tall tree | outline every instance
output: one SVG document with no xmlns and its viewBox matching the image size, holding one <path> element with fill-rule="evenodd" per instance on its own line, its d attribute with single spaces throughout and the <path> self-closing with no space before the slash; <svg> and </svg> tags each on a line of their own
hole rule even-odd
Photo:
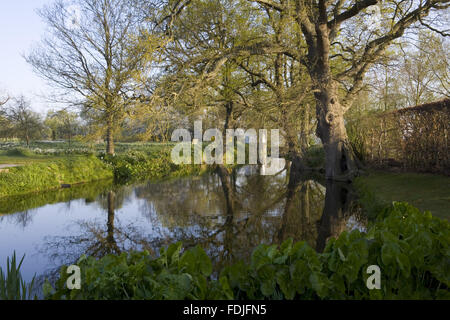
<svg viewBox="0 0 450 320">
<path fill-rule="evenodd" d="M 114 154 L 114 131 L 133 106 L 132 95 L 142 87 L 141 82 L 137 80 L 139 72 L 145 71 L 149 56 L 149 44 L 153 41 L 148 41 L 146 46 L 139 45 L 140 36 L 147 37 L 142 29 L 143 16 L 133 0 L 75 0 L 69 8 L 64 1 L 58 0 L 53 4 L 45 7 L 38 12 L 47 24 L 50 31 L 39 46 L 26 58 L 37 73 L 56 87 L 63 90 L 64 95 L 60 96 L 61 101 L 68 102 L 81 107 L 95 110 L 106 130 L 107 150 L 109 154 Z"/>
<path fill-rule="evenodd" d="M 44 127 L 39 115 L 31 110 L 30 103 L 23 95 L 18 98 L 14 99 L 12 103 L 8 108 L 6 112 L 6 117 L 9 122 L 11 126 L 8 135 L 20 138 L 26 142 L 28 147 L 31 140 L 41 137 Z"/>
<path fill-rule="evenodd" d="M 416 23 L 429 26 L 425 21 L 425 17 L 431 14 L 436 15 L 438 11 L 448 7 L 449 0 L 406 1 L 354 0 L 350 1 L 342 0 L 329 1 L 325 0 L 310 1 L 302 0 L 289 1 L 285 0 L 249 0 L 271 10 L 284 13 L 293 17 L 297 23 L 299 32 L 305 38 L 306 48 L 306 57 L 299 56 L 307 69 L 313 84 L 316 103 L 316 111 L 318 123 L 317 134 L 323 142 L 326 155 L 326 178 L 336 180 L 349 180 L 358 172 L 358 164 L 349 143 L 345 126 L 344 115 L 350 108 L 359 91 L 363 88 L 364 75 L 369 69 L 393 42 L 404 35 L 405 31 Z M 364 16 L 367 17 L 366 9 L 377 4 L 380 14 L 379 28 L 374 30 L 363 23 Z"/>
<path fill-rule="evenodd" d="M 308 147 L 309 142 L 310 130 L 314 127 L 311 123 L 309 103 L 312 97 L 311 83 L 306 73 L 306 68 L 293 58 L 281 52 L 277 52 L 272 54 L 256 55 L 243 59 L 238 65 L 250 75 L 252 87 L 256 87 L 258 92 L 266 91 L 270 96 L 262 112 L 281 128 L 287 145 L 288 154 L 290 158 L 300 157 Z M 267 27 L 266 39 L 275 45 L 280 47 L 285 43 L 295 43 L 298 48 L 302 46 L 303 39 L 298 37 L 293 31 L 295 27 L 294 22 L 291 17 L 287 16 L 282 12 L 274 12 L 266 8 L 264 18 L 261 23 Z"/>
<path fill-rule="evenodd" d="M 72 112 L 63 109 L 58 111 L 49 111 L 45 120 L 45 125 L 49 127 L 52 131 L 52 137 L 54 141 L 58 137 L 68 140 L 70 147 L 73 137 L 77 131 L 80 126 L 78 115 Z"/>
<path fill-rule="evenodd" d="M 306 78 L 301 73 L 300 64 L 294 60 L 285 56 L 280 52 L 269 50 L 251 56 L 243 52 L 229 57 L 226 61 L 214 63 L 214 58 L 218 55 L 226 55 L 235 48 L 246 46 L 259 41 L 264 37 L 269 42 L 286 42 L 299 40 L 289 34 L 289 23 L 278 14 L 261 14 L 249 2 L 240 0 L 197 0 L 191 2 L 189 6 L 176 17 L 171 26 L 173 41 L 166 47 L 167 61 L 167 73 L 165 91 L 173 94 L 179 104 L 195 116 L 202 117 L 204 122 L 208 118 L 225 130 L 247 125 L 256 128 L 271 126 L 281 127 L 290 149 L 294 151 L 298 134 L 293 119 L 298 119 L 302 107 L 300 95 L 301 90 L 300 86 Z"/>
<path fill-rule="evenodd" d="M 404 46 L 402 46 L 402 63 L 400 71 L 402 76 L 398 79 L 407 103 L 404 107 L 417 105 L 446 97 L 450 97 L 450 70 L 449 66 L 450 60 L 450 53 L 445 49 L 445 45 L 438 36 L 428 32 L 420 32 L 418 36 L 417 45 L 412 41 Z"/>
<path fill-rule="evenodd" d="M 214 76 L 227 61 L 238 56 L 247 56 L 267 54 L 283 54 L 303 64 L 310 78 L 315 99 L 317 124 L 316 132 L 324 146 L 326 157 L 326 179 L 350 181 L 358 172 L 359 164 L 349 143 L 345 125 L 344 116 L 351 107 L 358 94 L 364 87 L 365 74 L 395 41 L 405 35 L 405 32 L 417 26 L 438 31 L 435 22 L 446 20 L 438 15 L 449 6 L 449 0 L 428 0 L 424 1 L 410 0 L 403 1 L 391 0 L 385 1 L 373 0 L 248 0 L 254 8 L 281 14 L 292 19 L 296 24 L 288 31 L 296 34 L 304 40 L 300 42 L 290 41 L 274 42 L 261 33 L 259 39 L 238 44 L 221 51 L 216 50 L 209 63 L 205 63 L 204 73 Z M 367 21 L 372 13 L 380 13 L 377 18 L 369 20 L 375 27 L 368 25 Z M 429 16 L 433 17 L 433 24 L 425 19 Z M 249 27 L 259 23 L 253 20 Z"/>
</svg>

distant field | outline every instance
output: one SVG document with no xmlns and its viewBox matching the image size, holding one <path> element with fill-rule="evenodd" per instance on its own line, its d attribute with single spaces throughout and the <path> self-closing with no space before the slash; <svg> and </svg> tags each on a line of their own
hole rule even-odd
<svg viewBox="0 0 450 320">
<path fill-rule="evenodd" d="M 41 163 L 50 162 L 56 160 L 60 160 L 68 156 L 62 156 L 64 155 L 58 156 L 41 155 L 21 156 L 10 156 L 4 153 L 5 152 L 0 152 L 0 165 L 7 164 L 12 164 L 23 165 L 31 163 Z"/>
<path fill-rule="evenodd" d="M 388 204 L 394 201 L 400 202 L 407 202 L 420 209 L 430 211 L 434 216 L 450 220 L 450 177 L 432 174 L 404 173 L 395 173 L 375 171 L 366 176 L 359 177 L 357 181 L 357 185 L 364 185 L 376 200 L 383 204 Z"/>
<path fill-rule="evenodd" d="M 171 175 L 178 176 L 202 173 L 202 166 L 175 166 L 170 161 L 170 154 L 167 152 L 172 144 L 162 143 L 116 143 L 116 156 L 105 156 L 105 144 L 90 145 L 81 143 L 70 144 L 63 142 L 58 143 L 50 142 L 36 142 L 27 148 L 21 143 L 0 143 L 0 197 L 23 195 L 28 193 L 46 191 L 60 188 L 64 185 L 70 185 L 115 178 L 119 181 L 129 181 L 133 179 L 159 179 Z"/>
<path fill-rule="evenodd" d="M 23 164 L 49 162 L 64 159 L 68 154 L 72 156 L 90 154 L 97 154 L 105 151 L 106 147 L 105 143 L 96 144 L 92 144 L 80 142 L 74 142 L 69 145 L 67 142 L 32 142 L 28 149 L 26 144 L 18 142 L 0 142 L 0 164 Z M 150 155 L 159 151 L 172 145 L 171 143 L 116 143 L 115 150 L 118 155 L 132 150 L 144 152 Z"/>
</svg>

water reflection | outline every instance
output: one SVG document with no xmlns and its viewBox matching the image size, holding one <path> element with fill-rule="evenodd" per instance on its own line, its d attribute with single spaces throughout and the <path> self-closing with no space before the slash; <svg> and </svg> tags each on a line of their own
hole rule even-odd
<svg viewBox="0 0 450 320">
<path fill-rule="evenodd" d="M 62 189 L 32 194 L 28 194 L 24 196 L 16 196 L 0 198 L 0 219 L 12 213 L 27 213 L 31 212 L 35 209 L 49 204 L 66 203 L 70 205 L 71 201 L 78 199 L 84 199 L 87 203 L 94 202 L 102 191 L 108 188 L 113 184 L 112 180 L 102 180 L 86 184 L 73 186 L 72 188 Z"/>
<path fill-rule="evenodd" d="M 186 248 L 200 244 L 207 251 L 217 268 L 239 259 L 248 259 L 253 248 L 262 243 L 280 243 L 289 238 L 306 241 L 321 252 L 330 237 L 334 237 L 344 230 L 365 223 L 352 204 L 352 191 L 349 185 L 321 181 L 316 177 L 300 173 L 294 162 L 274 176 L 264 176 L 259 174 L 260 167 L 248 166 L 233 170 L 220 165 L 215 172 L 198 177 L 185 178 L 159 182 L 150 182 L 134 186 L 117 187 L 110 184 L 99 186 L 85 200 L 67 200 L 62 196 L 62 203 L 49 205 L 0 218 L 0 228 L 25 239 L 29 238 L 29 232 L 35 235 L 20 247 L 35 256 L 33 266 L 26 269 L 48 276 L 61 265 L 73 263 L 83 254 L 100 257 L 110 253 L 118 254 L 130 250 L 147 250 L 156 255 L 160 247 L 181 240 Z M 2 262 L 15 248 L 15 243 L 4 239 L 0 231 L 0 258 Z"/>
</svg>

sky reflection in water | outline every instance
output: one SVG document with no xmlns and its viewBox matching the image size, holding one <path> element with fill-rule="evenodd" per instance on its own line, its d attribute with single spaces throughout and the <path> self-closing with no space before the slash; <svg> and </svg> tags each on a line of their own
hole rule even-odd
<svg viewBox="0 0 450 320">
<path fill-rule="evenodd" d="M 19 212 L 0 215 L 0 266 L 5 269 L 7 257 L 15 250 L 18 256 L 26 255 L 22 270 L 25 279 L 30 280 L 34 274 L 49 275 L 63 264 L 73 263 L 84 253 L 99 257 L 109 253 L 117 253 L 134 249 L 146 249 L 157 254 L 160 247 L 178 241 L 183 241 L 185 248 L 199 244 L 206 249 L 217 268 L 226 263 L 240 259 L 247 259 L 253 248 L 262 243 L 279 243 L 288 238 L 306 241 L 312 246 L 322 250 L 327 238 L 335 236 L 347 228 L 363 228 L 364 220 L 355 211 L 348 199 L 351 193 L 348 185 L 330 185 L 303 177 L 289 183 L 289 171 L 285 170 L 276 176 L 263 176 L 258 173 L 259 167 L 247 166 L 230 173 L 212 173 L 201 176 L 118 187 L 106 182 L 77 187 L 69 191 L 63 190 L 55 192 L 0 201 L 0 212 Z"/>
</svg>

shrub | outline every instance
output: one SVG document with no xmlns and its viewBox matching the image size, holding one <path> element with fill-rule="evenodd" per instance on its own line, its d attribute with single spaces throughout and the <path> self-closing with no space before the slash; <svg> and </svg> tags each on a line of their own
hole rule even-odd
<svg viewBox="0 0 450 320">
<path fill-rule="evenodd" d="M 14 148 L 7 151 L 6 154 L 7 156 L 18 157 L 29 157 L 35 155 L 29 149 L 17 147 L 18 148 Z"/>
<path fill-rule="evenodd" d="M 170 150 L 166 148 L 150 154 L 147 154 L 142 151 L 131 151 L 124 154 L 114 155 L 100 154 L 99 158 L 112 166 L 116 181 L 123 183 L 137 180 L 154 179 L 159 179 L 170 176 L 180 176 L 192 174 L 197 174 L 201 172 L 201 167 L 193 165 L 176 165 L 171 161 Z"/>
<path fill-rule="evenodd" d="M 418 106 L 383 112 L 371 112 L 362 116 L 351 119 L 347 122 L 347 127 L 349 138 L 358 156 L 366 160 L 367 164 L 378 167 L 386 167 L 393 166 L 420 172 L 436 172 L 446 174 L 450 174 L 450 154 L 448 150 L 448 134 L 450 119 L 450 98 Z"/>
<path fill-rule="evenodd" d="M 106 179 L 75 186 L 74 187 L 29 194 L 25 198 L 23 195 L 3 197 L 0 198 L 0 211 L 2 215 L 13 213 L 21 212 L 44 206 L 50 204 L 65 202 L 75 199 L 96 199 L 99 194 L 107 188 L 111 187 L 113 183 L 111 179 Z"/>
<path fill-rule="evenodd" d="M 367 215 L 369 219 L 375 219 L 379 213 L 383 211 L 388 205 L 384 202 L 362 181 L 360 177 L 357 177 L 354 181 L 354 185 L 358 195 L 358 201 L 363 209 L 365 215 Z"/>
<path fill-rule="evenodd" d="M 366 162 L 368 157 L 366 149 L 366 142 L 364 138 L 365 133 L 366 135 L 366 130 L 360 128 L 357 124 L 353 122 L 349 122 L 347 125 L 347 132 L 349 140 L 356 157 L 363 163 L 365 163 Z"/>
</svg>

